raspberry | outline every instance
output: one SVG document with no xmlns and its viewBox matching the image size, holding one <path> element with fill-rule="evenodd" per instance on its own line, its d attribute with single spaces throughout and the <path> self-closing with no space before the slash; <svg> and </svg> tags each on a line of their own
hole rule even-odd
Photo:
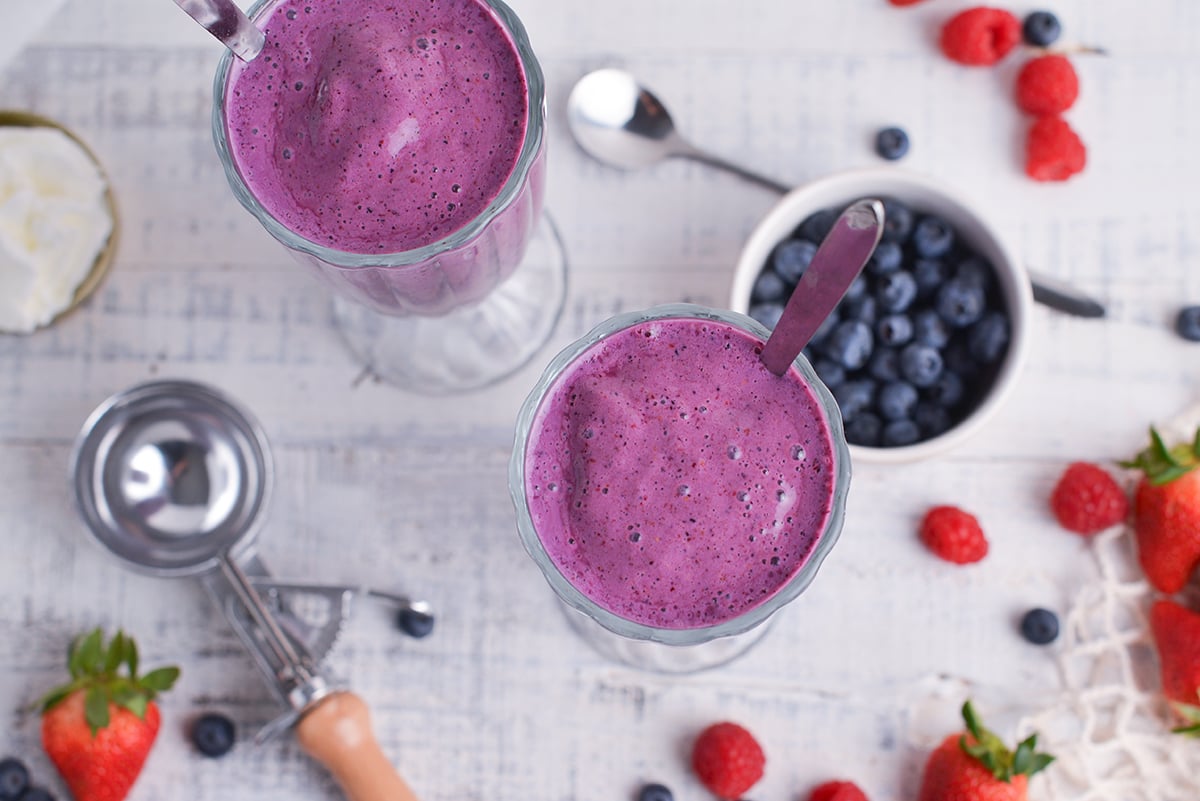
<svg viewBox="0 0 1200 801">
<path fill-rule="evenodd" d="M 952 60 L 966 65 L 983 66 L 994 64 L 1004 57 L 1022 40 L 1021 22 L 1011 13 L 1000 8 L 976 7 L 961 12 L 950 19 L 941 30 L 940 46 L 944 54 Z"/>
<path fill-rule="evenodd" d="M 1060 55 L 1046 55 L 1028 61 L 1018 74 L 1016 85 L 1016 99 L 1018 107 L 1027 113 L 1040 116 L 1057 114 L 1067 110 L 1075 103 L 1079 93 L 1079 82 L 1076 72 L 1068 59 Z"/>
<path fill-rule="evenodd" d="M 923 0 L 888 0 L 889 3 L 894 6 L 906 6 L 913 5 Z"/>
<path fill-rule="evenodd" d="M 810 796 L 808 801 L 868 801 L 867 797 L 864 792 L 853 783 L 844 781 L 831 781 L 815 787 Z"/>
<path fill-rule="evenodd" d="M 1054 488 L 1050 500 L 1051 509 L 1061 526 L 1070 531 L 1085 535 L 1094 534 L 1121 522 L 1126 518 L 1129 508 L 1128 497 L 1110 474 L 1095 464 L 1076 462 L 1069 465 Z"/>
<path fill-rule="evenodd" d="M 739 798 L 762 777 L 765 763 L 765 756 L 761 747 L 749 731 L 737 724 L 730 722 L 720 722 L 711 725 L 702 731 L 695 742 L 692 755 L 692 767 L 702 783 L 717 797 L 729 801 Z"/>
<path fill-rule="evenodd" d="M 958 564 L 974 563 L 983 559 L 988 551 L 988 542 L 976 518 L 967 512 L 952 506 L 937 506 L 928 511 L 920 527 L 920 537 L 923 543 L 940 558 Z"/>
<path fill-rule="evenodd" d="M 1056 116 L 1046 116 L 1038 119 L 1031 128 L 1026 141 L 1026 162 L 1025 169 L 1028 176 L 1039 181 L 1063 181 L 1083 170 L 1086 164 L 1086 147 L 1066 121 Z"/>
</svg>

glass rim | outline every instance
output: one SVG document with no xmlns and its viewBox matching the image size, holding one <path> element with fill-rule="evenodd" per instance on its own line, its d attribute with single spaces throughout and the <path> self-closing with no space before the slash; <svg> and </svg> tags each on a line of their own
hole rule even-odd
<svg viewBox="0 0 1200 801">
<path fill-rule="evenodd" d="M 419 264 L 439 255 L 463 247 L 478 237 L 496 217 L 517 201 L 530 178 L 530 174 L 542 150 L 545 136 L 546 90 L 543 72 L 533 51 L 526 29 L 517 14 L 502 0 L 476 0 L 492 11 L 512 39 L 523 71 L 529 96 L 525 137 L 512 171 L 498 194 L 481 212 L 459 229 L 430 244 L 404 251 L 373 254 L 357 253 L 321 245 L 293 231 L 273 216 L 251 192 L 234 162 L 226 133 L 225 91 L 235 55 L 226 48 L 218 63 L 213 86 L 212 134 L 220 162 L 233 193 L 244 208 L 252 214 L 275 239 L 290 249 L 306 254 L 334 267 L 346 269 L 401 267 Z M 281 0 L 256 0 L 246 13 L 254 21 L 267 8 Z"/>
<path fill-rule="evenodd" d="M 535 529 L 525 490 L 525 456 L 534 420 L 546 397 L 568 366 L 593 345 L 614 334 L 638 324 L 659 319 L 705 319 L 732 325 L 765 340 L 770 332 L 763 325 L 742 313 L 685 303 L 672 303 L 612 316 L 564 348 L 549 363 L 521 406 L 517 419 L 513 451 L 509 462 L 509 491 L 516 510 L 518 532 L 524 547 L 560 599 L 613 633 L 633 639 L 680 646 L 697 645 L 719 638 L 741 634 L 758 626 L 805 591 L 841 535 L 851 475 L 850 456 L 837 403 L 806 358 L 799 354 L 793 364 L 813 393 L 826 419 L 834 461 L 831 509 L 819 539 L 801 568 L 767 600 L 731 619 L 704 627 L 669 629 L 631 621 L 601 607 L 572 585 L 550 558 Z"/>
</svg>

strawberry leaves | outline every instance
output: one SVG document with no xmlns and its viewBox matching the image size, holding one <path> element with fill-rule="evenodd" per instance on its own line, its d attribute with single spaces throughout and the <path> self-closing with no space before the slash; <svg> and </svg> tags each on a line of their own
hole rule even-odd
<svg viewBox="0 0 1200 801">
<path fill-rule="evenodd" d="M 1009 784 L 1015 775 L 1031 776 L 1044 769 L 1055 760 L 1052 755 L 1036 752 L 1037 733 L 1019 743 L 1015 752 L 1009 750 L 998 736 L 983 726 L 970 701 L 963 704 L 962 713 L 970 738 L 964 734 L 958 742 L 963 751 L 978 761 L 998 780 Z"/>
<path fill-rule="evenodd" d="M 72 681 L 48 692 L 38 703 L 41 711 L 46 712 L 77 691 L 84 692 L 84 715 L 93 735 L 110 723 L 112 705 L 126 709 L 141 719 L 145 716 L 149 703 L 160 693 L 169 690 L 181 674 L 177 666 L 159 668 L 142 676 L 138 676 L 139 656 L 135 641 L 119 630 L 106 645 L 102 630 L 98 628 L 73 641 L 68 656 L 68 670 Z"/>
<path fill-rule="evenodd" d="M 1197 431 L 1192 443 L 1168 447 L 1158 432 L 1152 426 L 1150 432 L 1151 444 L 1132 460 L 1119 462 L 1120 466 L 1141 470 L 1145 475 L 1149 483 L 1155 486 L 1161 486 L 1179 478 L 1200 466 L 1200 430 Z"/>
</svg>

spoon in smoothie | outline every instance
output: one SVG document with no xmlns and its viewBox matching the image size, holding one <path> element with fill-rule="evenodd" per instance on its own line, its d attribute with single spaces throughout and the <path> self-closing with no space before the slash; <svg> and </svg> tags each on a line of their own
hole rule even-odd
<svg viewBox="0 0 1200 801">
<path fill-rule="evenodd" d="M 842 298 L 851 284 L 858 276 L 880 241 L 884 223 L 884 209 L 881 200 L 865 199 L 854 203 L 843 212 L 821 244 L 786 305 L 782 315 L 764 346 L 761 355 L 761 361 L 773 374 L 782 376 Z"/>
<path fill-rule="evenodd" d="M 175 0 L 176 4 L 243 61 L 250 61 L 260 53 L 265 44 L 265 38 L 262 32 L 250 21 L 242 10 L 231 0 Z"/>
<path fill-rule="evenodd" d="M 568 127 L 583 150 L 600 162 L 624 169 L 644 168 L 671 157 L 686 158 L 728 171 L 781 194 L 789 192 L 794 187 L 759 174 L 695 147 L 679 134 L 669 113 L 661 101 L 628 73 L 617 69 L 602 69 L 587 74 L 577 82 L 570 95 L 567 107 Z M 1027 270 L 1030 274 L 1035 301 L 1060 311 L 1082 317 L 1104 317 L 1106 312 L 1104 306 L 1062 281 Z"/>
</svg>

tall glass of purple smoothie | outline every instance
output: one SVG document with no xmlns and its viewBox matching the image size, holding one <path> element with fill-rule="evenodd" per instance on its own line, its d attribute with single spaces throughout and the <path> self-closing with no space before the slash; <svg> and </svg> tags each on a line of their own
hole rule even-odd
<svg viewBox="0 0 1200 801">
<path fill-rule="evenodd" d="M 783 377 L 770 373 L 758 358 L 768 330 L 744 314 L 677 303 L 611 318 L 556 356 L 530 394 L 519 415 L 509 481 L 522 543 L 568 610 L 569 620 L 604 655 L 642 668 L 680 673 L 715 666 L 739 656 L 767 630 L 766 621 L 806 589 L 840 534 L 851 466 L 836 402 L 802 355 Z"/>
<path fill-rule="evenodd" d="M 226 51 L 216 71 L 213 125 L 216 148 L 235 196 L 277 240 L 335 290 L 335 320 L 353 351 L 370 370 L 392 383 L 429 395 L 466 390 L 491 384 L 524 364 L 549 337 L 561 310 L 565 287 L 565 259 L 556 232 L 543 214 L 545 91 L 542 74 L 521 21 L 501 0 L 258 0 L 249 13 L 267 39 L 259 56 L 245 63 Z"/>
</svg>

